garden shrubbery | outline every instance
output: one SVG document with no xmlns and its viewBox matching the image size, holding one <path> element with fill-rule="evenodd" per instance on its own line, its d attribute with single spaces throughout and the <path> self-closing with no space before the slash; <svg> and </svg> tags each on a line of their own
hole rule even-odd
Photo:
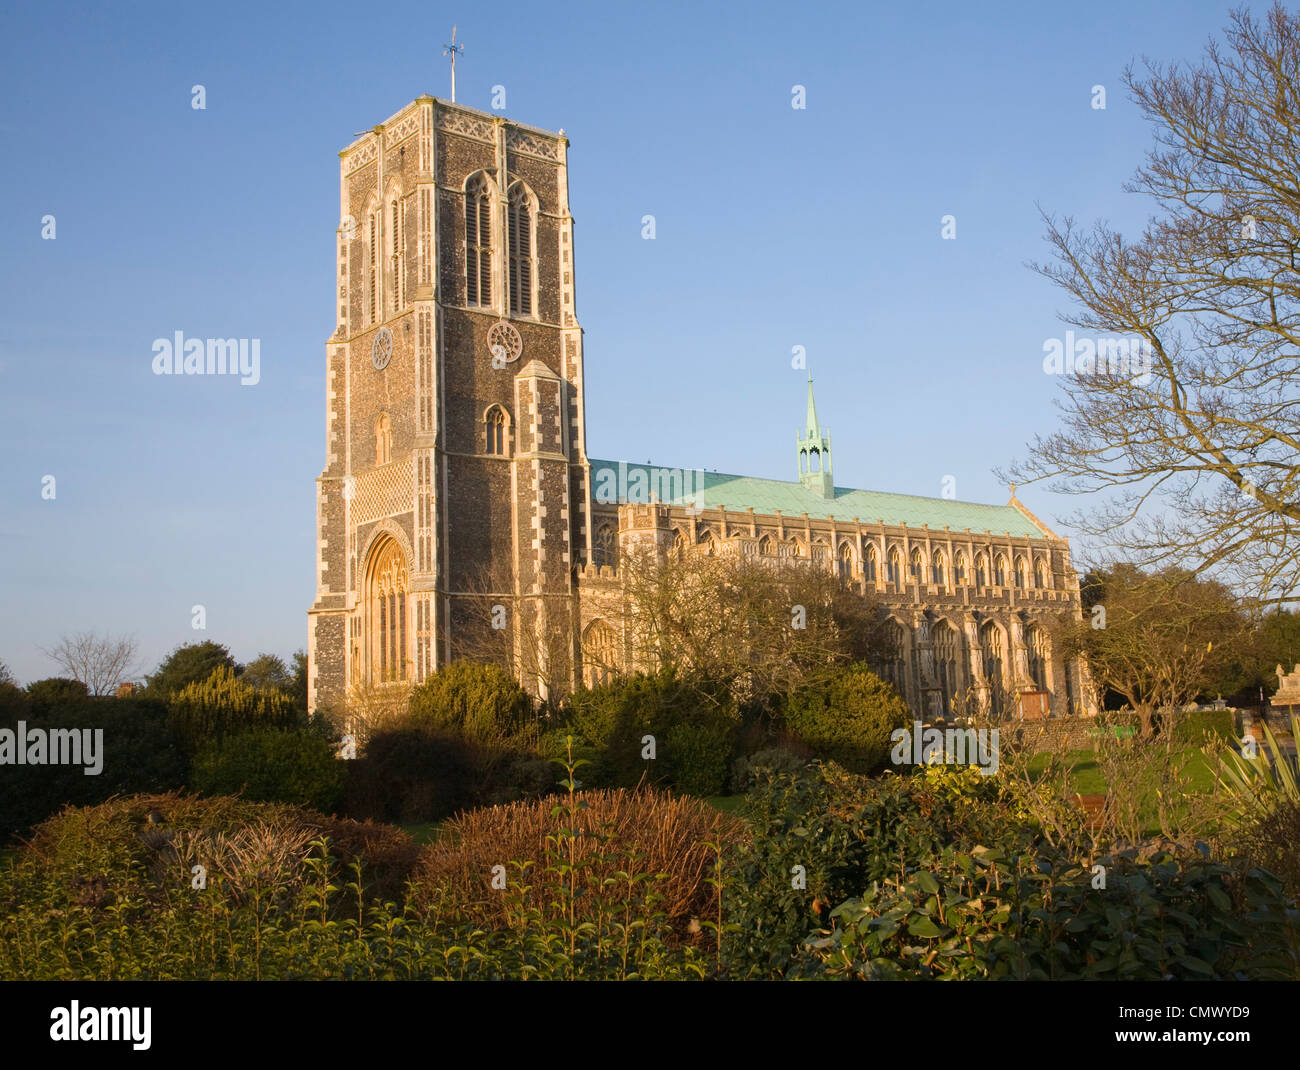
<svg viewBox="0 0 1300 1070">
<path fill-rule="evenodd" d="M 184 741 L 191 755 L 209 741 L 219 741 L 227 736 L 254 729 L 289 729 L 299 724 L 299 715 L 292 697 L 282 692 L 257 688 L 240 680 L 229 666 L 219 666 L 205 681 L 191 683 L 179 689 L 168 698 L 169 722 L 173 729 Z"/>
<path fill-rule="evenodd" d="M 1042 979 L 1295 978 L 1300 975 L 1300 920 L 1279 879 L 1264 871 L 1211 859 L 1208 850 L 1136 849 L 1090 858 L 1082 837 L 1050 843 L 1017 796 L 1020 789 L 969 769 L 933 766 L 912 774 L 868 780 L 823 767 L 803 776 L 771 776 L 751 797 L 744 812 L 751 833 L 730 858 L 729 919 L 733 926 L 725 956 L 734 976 L 795 977 Z M 1094 862 L 1106 866 L 1106 888 L 1094 887 Z M 806 887 L 795 887 L 788 875 L 802 865 Z"/>
<path fill-rule="evenodd" d="M 333 812 L 338 804 L 347 776 L 347 765 L 336 756 L 333 744 L 319 732 L 303 729 L 255 729 L 205 743 L 194 758 L 191 787 L 209 796 L 241 794 L 250 801 L 291 803 L 328 813 Z"/>
<path fill-rule="evenodd" d="M 606 786 L 631 787 L 644 778 L 696 794 L 717 794 L 724 790 L 741 723 L 740 713 L 726 688 L 718 683 L 684 677 L 668 669 L 657 673 L 628 676 L 572 695 L 563 713 L 567 728 L 551 736 L 555 747 L 566 732 L 572 732 L 581 751 L 591 752 L 594 760 L 580 779 Z M 654 759 L 648 759 L 648 737 L 653 737 Z"/>
<path fill-rule="evenodd" d="M 535 708 L 531 697 L 514 678 L 496 665 L 454 660 L 431 675 L 411 693 L 410 713 L 413 724 L 437 732 L 449 732 L 478 743 L 493 743 L 516 738 L 534 727 Z"/>
<path fill-rule="evenodd" d="M 784 704 L 784 718 L 787 729 L 819 757 L 834 761 L 848 769 L 865 774 L 874 773 L 884 766 L 889 753 L 891 733 L 911 720 L 907 708 L 893 687 L 864 664 L 856 663 L 835 670 L 791 693 Z"/>
<path fill-rule="evenodd" d="M 321 818 L 299 808 L 234 799 L 145 796 L 62 813 L 40 827 L 34 842 L 0 868 L 0 976 L 31 979 L 681 979 L 717 973 L 718 959 L 707 947 L 710 919 L 681 926 L 685 913 L 710 900 L 709 850 L 697 836 L 720 832 L 723 819 L 690 800 L 661 800 L 643 795 L 620 805 L 572 793 L 557 815 L 541 805 L 520 840 L 521 856 L 491 855 L 509 876 L 490 895 L 487 911 L 472 898 L 473 877 L 449 881 L 447 895 L 421 881 L 403 886 L 412 898 L 392 894 L 414 862 L 414 844 L 397 830 Z M 663 872 L 646 867 L 642 848 L 657 849 Z M 512 832 L 489 817 L 480 826 L 486 836 Z M 670 818 L 657 836 L 647 812 Z M 446 875 L 446 858 L 419 869 Z"/>
<path fill-rule="evenodd" d="M 84 688 L 63 690 L 64 700 L 53 704 L 47 700 L 53 689 L 38 689 L 39 697 L 18 692 L 0 704 L 0 728 L 16 730 L 20 721 L 37 730 L 65 729 L 102 731 L 101 772 L 87 776 L 85 765 L 5 765 L 0 780 L 0 839 L 7 840 L 24 832 L 65 805 L 92 805 L 117 794 L 165 791 L 183 786 L 188 772 L 182 741 L 171 727 L 166 705 L 147 699 L 87 698 Z"/>
<path fill-rule="evenodd" d="M 598 912 L 616 912 L 635 889 L 628 889 L 629 874 L 663 874 L 654 888 L 668 922 L 679 932 L 686 932 L 692 918 L 717 919 L 718 889 L 708 881 L 713 877 L 719 851 L 739 839 L 740 824 L 701 801 L 642 788 L 633 790 L 591 790 L 574 794 L 559 823 L 576 833 L 565 853 L 567 863 L 583 865 L 585 893 L 573 903 L 580 919 L 593 920 Z M 507 907 L 499 890 L 492 888 L 493 867 L 508 860 L 531 868 L 507 873 L 509 879 L 532 883 L 534 873 L 542 868 L 558 824 L 551 800 L 540 799 L 474 810 L 448 821 L 438 841 L 428 848 L 413 879 L 412 898 L 416 904 L 442 903 L 449 910 L 480 925 L 503 924 Z M 528 901 L 545 916 L 551 914 L 559 904 L 537 895 Z"/>
</svg>

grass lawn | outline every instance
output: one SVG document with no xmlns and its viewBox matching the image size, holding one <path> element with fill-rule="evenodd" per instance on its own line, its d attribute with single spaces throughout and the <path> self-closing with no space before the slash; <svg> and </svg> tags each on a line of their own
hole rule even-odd
<svg viewBox="0 0 1300 1070">
<path fill-rule="evenodd" d="M 431 843 L 437 840 L 441 832 L 443 822 L 424 822 L 401 825 L 400 827 L 412 837 L 417 843 L 424 844 Z"/>
<path fill-rule="evenodd" d="M 1104 794 L 1107 789 L 1107 784 L 1097 764 L 1094 751 L 1090 748 L 1067 752 L 1066 759 L 1077 790 L 1083 794 Z M 1179 761 L 1187 760 L 1185 772 L 1191 779 L 1191 790 L 1196 793 L 1207 793 L 1213 789 L 1215 779 L 1213 767 L 1198 746 L 1185 745 L 1174 749 L 1170 760 Z M 1048 761 L 1049 755 L 1041 752 L 1032 759 L 1029 766 L 1031 774 L 1041 774 Z"/>
<path fill-rule="evenodd" d="M 1172 750 L 1169 762 L 1182 768 L 1189 781 L 1187 792 L 1190 796 L 1210 793 L 1215 787 L 1214 763 L 1196 745 L 1181 745 Z M 1108 786 L 1092 749 L 1081 749 L 1068 752 L 1065 757 L 1071 776 L 1071 789 L 1081 794 L 1106 794 Z M 1155 785 L 1151 784 L 1144 792 L 1139 807 L 1139 814 L 1145 825 L 1144 832 L 1147 836 L 1160 833 Z M 1050 756 L 1044 753 L 1034 756 L 1029 767 L 1031 775 L 1041 775 Z M 1182 808 L 1175 800 L 1173 807 L 1176 812 Z"/>
</svg>

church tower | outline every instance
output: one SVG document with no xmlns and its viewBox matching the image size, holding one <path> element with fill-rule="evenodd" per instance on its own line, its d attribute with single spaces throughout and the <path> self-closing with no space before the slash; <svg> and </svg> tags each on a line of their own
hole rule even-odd
<svg viewBox="0 0 1300 1070">
<path fill-rule="evenodd" d="M 417 683 L 458 655 L 481 657 L 494 645 L 508 654 L 524 684 L 540 694 L 569 683 L 575 670 L 573 565 L 589 558 L 588 464 L 585 451 L 582 337 L 574 302 L 573 225 L 568 196 L 566 137 L 424 95 L 340 152 L 340 221 L 337 233 L 337 326 L 326 345 L 327 463 L 317 482 L 317 597 L 309 612 L 309 700 L 312 708 L 342 709 L 351 690 Z"/>
<path fill-rule="evenodd" d="M 834 490 L 831 459 L 831 442 L 829 434 L 820 427 L 817 416 L 813 392 L 813 380 L 809 373 L 807 403 L 807 425 L 803 434 L 796 436 L 798 452 L 798 467 L 800 483 L 806 488 L 827 499 L 834 499 Z"/>
</svg>

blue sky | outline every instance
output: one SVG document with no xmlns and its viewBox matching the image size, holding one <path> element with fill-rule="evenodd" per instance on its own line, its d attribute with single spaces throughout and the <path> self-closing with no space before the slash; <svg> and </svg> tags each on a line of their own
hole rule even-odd
<svg viewBox="0 0 1300 1070">
<path fill-rule="evenodd" d="M 135 635 L 145 670 L 179 642 L 216 638 L 242 659 L 304 647 L 313 585 L 314 481 L 324 462 L 324 339 L 332 332 L 338 150 L 420 94 L 448 95 L 443 43 L 458 24 L 458 101 L 489 110 L 494 85 L 505 86 L 507 117 L 569 134 L 578 315 L 586 330 L 588 449 L 593 456 L 793 479 L 806 373 L 791 368 L 791 347 L 803 346 L 817 385 L 819 415 L 832 432 L 837 485 L 937 496 L 950 474 L 962 500 L 1005 502 L 991 469 L 1020 455 L 1033 433 L 1054 428 L 1056 383 L 1042 372 L 1043 341 L 1063 334 L 1064 297 L 1024 265 L 1046 254 L 1037 207 L 1135 229 L 1150 207 L 1121 189 L 1151 141 L 1119 78 L 1131 58 L 1194 59 L 1227 21 L 1226 3 L 933 4 L 538 5 L 383 3 L 357 22 L 357 4 L 38 4 L 0 14 L 0 130 L 7 148 L 0 205 L 0 656 L 24 682 L 55 672 L 40 650 L 76 629 Z M 261 383 L 152 375 L 152 341 L 174 333 L 261 339 Z M 1051 524 L 1080 504 L 1033 487 L 1020 496 Z M 192 605 L 206 606 L 207 631 L 191 629 Z M 941 239 L 943 215 L 956 216 L 957 239 Z M 656 240 L 641 239 L 643 215 L 656 216 Z M 206 87 L 206 110 L 191 108 L 192 85 Z M 806 86 L 806 109 L 791 108 L 792 86 Z M 1107 87 L 1105 111 L 1090 106 L 1095 84 Z M 43 476 L 56 476 L 56 499 L 41 498 Z M 55 215 L 56 239 L 41 239 L 44 215 Z"/>
</svg>

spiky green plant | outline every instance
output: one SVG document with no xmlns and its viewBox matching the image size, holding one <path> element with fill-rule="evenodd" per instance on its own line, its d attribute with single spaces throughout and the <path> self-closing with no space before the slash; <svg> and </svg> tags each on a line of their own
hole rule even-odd
<svg viewBox="0 0 1300 1070">
<path fill-rule="evenodd" d="M 1225 822 L 1231 826 L 1251 823 L 1272 814 L 1281 806 L 1300 806 L 1300 780 L 1295 759 L 1284 749 L 1268 724 L 1262 722 L 1263 743 L 1254 745 L 1254 757 L 1248 757 L 1234 749 L 1220 754 L 1218 784 L 1223 793 Z M 1293 713 L 1291 717 L 1292 737 L 1300 739 L 1300 715 Z"/>
</svg>

